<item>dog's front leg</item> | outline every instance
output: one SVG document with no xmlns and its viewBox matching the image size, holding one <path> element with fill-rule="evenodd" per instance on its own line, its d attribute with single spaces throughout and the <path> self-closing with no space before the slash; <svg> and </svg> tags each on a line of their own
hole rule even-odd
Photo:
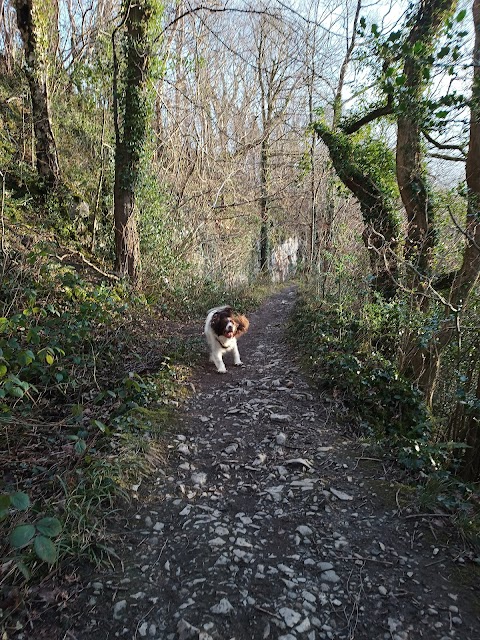
<svg viewBox="0 0 480 640">
<path fill-rule="evenodd" d="M 218 373 L 226 373 L 226 368 L 221 353 L 213 353 L 211 358 L 215 365 Z"/>
<path fill-rule="evenodd" d="M 237 366 L 242 366 L 243 364 L 241 360 L 238 348 L 238 347 L 235 343 L 234 349 L 233 347 L 234 364 Z"/>
</svg>

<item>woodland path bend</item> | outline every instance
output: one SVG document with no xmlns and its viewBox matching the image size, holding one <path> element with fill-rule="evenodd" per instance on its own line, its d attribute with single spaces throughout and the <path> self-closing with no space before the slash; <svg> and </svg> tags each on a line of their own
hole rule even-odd
<svg viewBox="0 0 480 640">
<path fill-rule="evenodd" d="M 479 640 L 480 630 L 477 584 L 464 584 L 462 549 L 447 540 L 440 518 L 423 521 L 398 506 L 388 464 L 368 457 L 359 444 L 342 435 L 334 420 L 331 402 L 310 390 L 285 342 L 285 325 L 296 296 L 291 288 L 269 299 L 251 318 L 251 329 L 239 344 L 245 367 L 238 370 L 226 356 L 228 374 L 220 376 L 207 361 L 197 372 L 197 393 L 191 398 L 172 437 L 166 475 L 160 474 L 150 488 L 148 498 L 128 520 L 122 550 L 123 570 L 97 576 L 84 587 L 78 612 L 61 621 L 62 638 L 105 640 L 115 638 L 166 640 L 335 639 L 390 640 Z"/>
</svg>

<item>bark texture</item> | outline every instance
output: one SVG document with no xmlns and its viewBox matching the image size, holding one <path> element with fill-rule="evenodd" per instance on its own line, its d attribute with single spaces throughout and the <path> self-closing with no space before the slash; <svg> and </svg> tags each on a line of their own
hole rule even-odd
<svg viewBox="0 0 480 640">
<path fill-rule="evenodd" d="M 398 266 L 397 253 L 399 232 L 397 214 L 394 205 L 371 177 L 364 173 L 354 160 L 352 148 L 347 136 L 343 133 L 335 132 L 321 122 L 315 124 L 315 131 L 329 149 L 331 159 L 338 177 L 355 196 L 359 202 L 365 227 L 363 235 L 363 241 L 368 251 L 373 278 L 372 288 L 383 295 L 387 299 L 392 299 L 396 292 L 396 285 L 398 278 Z"/>
<path fill-rule="evenodd" d="M 148 38 L 150 27 L 155 14 L 153 0 L 143 0 L 135 3 L 126 3 L 123 23 L 126 29 L 126 58 L 122 83 L 122 96 L 119 95 L 119 71 L 117 58 L 114 62 L 114 109 L 116 141 L 115 163 L 114 206 L 116 269 L 121 276 L 128 276 L 134 282 L 138 282 L 140 275 L 140 249 L 136 218 L 136 195 L 141 167 L 141 158 L 145 144 L 148 115 L 148 84 L 151 53 Z M 119 122 L 120 114 L 119 104 L 121 104 L 121 123 Z"/>
<path fill-rule="evenodd" d="M 429 192 L 421 144 L 421 133 L 426 113 L 423 95 L 428 83 L 426 70 L 433 64 L 427 59 L 440 35 L 440 30 L 446 19 L 456 6 L 456 0 L 421 0 L 416 13 L 412 19 L 412 24 L 407 41 L 408 52 L 406 56 L 403 71 L 405 81 L 399 106 L 396 160 L 397 179 L 408 222 L 405 257 L 411 266 L 410 275 L 410 287 L 417 289 L 421 280 L 429 275 L 431 266 L 432 252 L 435 241 L 433 226 L 433 207 Z M 419 307 L 425 309 L 428 299 L 424 296 L 418 296 Z"/>
<path fill-rule="evenodd" d="M 25 69 L 30 91 L 35 140 L 36 165 L 38 173 L 48 186 L 54 186 L 60 179 L 60 171 L 55 141 L 51 123 L 49 106 L 48 67 L 48 58 L 50 54 L 47 44 L 52 42 L 51 34 L 52 26 L 49 22 L 49 17 L 58 16 L 58 6 L 54 3 L 44 6 L 40 0 L 15 0 L 17 24 L 22 37 L 25 53 Z M 56 30 L 56 23 L 52 29 Z"/>
</svg>

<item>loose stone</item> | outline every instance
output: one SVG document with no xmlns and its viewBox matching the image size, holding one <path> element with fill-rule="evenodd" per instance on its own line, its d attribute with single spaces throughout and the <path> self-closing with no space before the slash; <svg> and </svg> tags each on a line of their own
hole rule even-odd
<svg viewBox="0 0 480 640">
<path fill-rule="evenodd" d="M 126 600 L 122 600 L 117 602 L 116 602 L 113 607 L 113 616 L 115 620 L 117 620 L 121 619 L 123 613 L 127 607 L 127 602 Z"/>
<path fill-rule="evenodd" d="M 309 526 L 303 525 L 299 525 L 296 529 L 296 530 L 300 535 L 304 536 L 308 536 L 312 535 L 313 531 Z"/>
<path fill-rule="evenodd" d="M 224 615 L 229 613 L 234 610 L 234 608 L 231 604 L 226 598 L 222 598 L 219 603 L 211 607 L 210 611 L 215 614 Z"/>
<path fill-rule="evenodd" d="M 297 612 L 290 608 L 286 607 L 283 607 L 278 610 L 280 615 L 284 620 L 286 625 L 291 628 L 295 626 L 301 619 L 301 615 Z"/>
<path fill-rule="evenodd" d="M 329 570 L 321 573 L 321 579 L 327 582 L 334 583 L 336 583 L 340 581 L 340 577 L 336 574 L 336 572 L 332 570 Z"/>
</svg>

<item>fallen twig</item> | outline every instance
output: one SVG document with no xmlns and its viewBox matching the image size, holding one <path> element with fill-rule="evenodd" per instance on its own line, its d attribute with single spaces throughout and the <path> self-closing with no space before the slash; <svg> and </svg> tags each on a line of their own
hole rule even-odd
<svg viewBox="0 0 480 640">
<path fill-rule="evenodd" d="M 274 617 L 280 620 L 282 619 L 279 615 L 275 613 L 261 607 L 262 606 L 255 605 L 254 608 L 261 612 L 273 617 Z"/>
<path fill-rule="evenodd" d="M 404 516 L 405 519 L 419 518 L 424 517 L 428 517 L 432 518 L 439 517 L 446 517 L 448 518 L 453 517 L 453 514 L 437 513 L 421 513 L 417 514 L 412 514 Z"/>
</svg>

